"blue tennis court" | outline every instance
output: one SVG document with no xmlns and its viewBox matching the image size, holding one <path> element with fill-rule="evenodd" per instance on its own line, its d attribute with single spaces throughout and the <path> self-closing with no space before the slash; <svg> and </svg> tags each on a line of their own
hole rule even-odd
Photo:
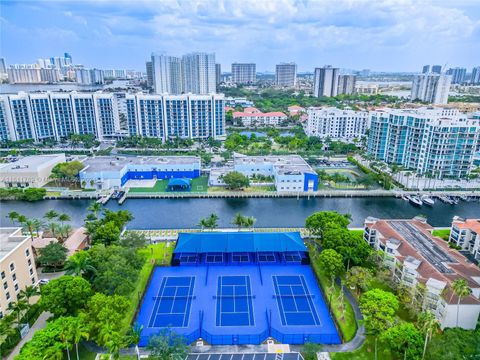
<svg viewBox="0 0 480 360">
<path fill-rule="evenodd" d="M 164 277 L 156 297 L 154 297 L 154 304 L 149 322 L 148 327 L 165 327 L 169 326 L 176 327 L 187 327 L 188 325 L 192 300 L 194 299 L 193 294 L 195 279 L 193 276 L 187 276 L 185 277 Z"/>
<path fill-rule="evenodd" d="M 254 325 L 253 308 L 252 296 L 249 276 L 219 276 L 217 284 L 216 320 L 216 326 L 250 326 Z"/>
<path fill-rule="evenodd" d="M 278 309 L 280 314 L 282 325 L 292 326 L 305 325 L 319 325 L 321 324 L 313 303 L 312 299 L 314 296 L 309 291 L 303 276 L 280 276 L 274 275 L 272 278 L 273 280 Z"/>
</svg>

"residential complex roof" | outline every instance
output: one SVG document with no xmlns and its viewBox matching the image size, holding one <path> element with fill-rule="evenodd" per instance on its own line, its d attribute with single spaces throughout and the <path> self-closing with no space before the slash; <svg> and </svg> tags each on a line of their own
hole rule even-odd
<svg viewBox="0 0 480 360">
<path fill-rule="evenodd" d="M 401 243 L 395 250 L 400 254 L 395 257 L 403 263 L 407 262 L 411 259 L 416 259 L 419 263 L 416 269 L 419 275 L 419 281 L 425 284 L 432 279 L 448 284 L 446 300 L 449 303 L 456 303 L 458 299 L 451 289 L 451 283 L 458 278 L 464 278 L 472 288 L 480 288 L 480 270 L 476 265 L 472 263 L 456 250 L 449 248 L 448 243 L 432 234 L 433 227 L 424 221 L 417 218 L 408 220 L 383 220 L 372 218 L 367 218 L 366 222 L 371 229 L 375 229 L 382 236 L 378 236 L 379 241 L 386 245 L 393 238 Z M 461 299 L 461 303 L 470 304 L 479 304 L 480 300 L 473 296 L 470 296 L 465 298 Z"/>
<path fill-rule="evenodd" d="M 61 154 L 35 155 L 24 157 L 14 162 L 2 164 L 0 164 L 0 171 L 5 174 L 6 173 L 17 173 L 37 171 L 37 170 L 50 165 L 52 161 L 65 161 L 65 156 L 63 153 Z"/>
<path fill-rule="evenodd" d="M 480 219 L 466 219 L 454 218 L 453 225 L 461 229 L 469 229 L 480 235 Z"/>
<path fill-rule="evenodd" d="M 0 227 L 0 262 L 12 251 L 18 246 L 28 239 L 28 236 L 22 235 L 21 228 L 13 227 Z"/>
<path fill-rule="evenodd" d="M 307 251 L 299 232 L 273 233 L 239 232 L 206 232 L 204 233 L 180 233 L 174 253 L 207 253 L 218 252 L 229 253 L 246 252 L 250 253 L 259 252 L 303 252 Z"/>
<path fill-rule="evenodd" d="M 99 156 L 88 158 L 84 161 L 85 168 L 81 171 L 86 172 L 92 172 L 109 171 L 120 170 L 129 165 L 165 165 L 188 164 L 200 164 L 200 158 L 195 156 L 133 156 L 129 157 L 121 156 Z"/>
<path fill-rule="evenodd" d="M 316 173 L 312 168 L 301 156 L 297 155 L 269 156 L 247 156 L 240 154 L 234 154 L 234 162 L 235 166 L 240 165 L 269 164 L 276 167 L 277 173 L 282 174 L 291 174 L 300 173 L 298 174 L 309 173 L 314 174 Z"/>
</svg>

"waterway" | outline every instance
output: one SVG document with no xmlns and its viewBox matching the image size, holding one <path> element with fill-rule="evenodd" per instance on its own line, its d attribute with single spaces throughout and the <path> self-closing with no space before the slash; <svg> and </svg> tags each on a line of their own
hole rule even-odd
<svg viewBox="0 0 480 360">
<path fill-rule="evenodd" d="M 195 228 L 200 219 L 212 213 L 216 213 L 220 218 L 219 223 L 220 227 L 231 227 L 230 221 L 236 213 L 256 217 L 256 227 L 304 227 L 305 218 L 317 211 L 333 210 L 343 213 L 352 214 L 352 227 L 361 227 L 365 218 L 371 216 L 382 218 L 410 218 L 421 214 L 427 216 L 429 223 L 434 226 L 449 226 L 454 215 L 470 218 L 475 217 L 480 219 L 480 202 L 461 202 L 457 205 L 449 205 L 437 201 L 433 208 L 425 206 L 418 208 L 414 207 L 404 200 L 391 197 L 381 198 L 303 198 L 299 199 L 291 198 L 197 199 L 128 199 L 123 205 L 119 206 L 116 201 L 111 201 L 105 206 L 113 211 L 123 209 L 131 211 L 135 218 L 128 226 L 137 229 L 174 228 Z M 8 211 L 16 211 L 30 217 L 41 217 L 50 209 L 70 215 L 74 226 L 81 225 L 87 213 L 88 200 L 49 200 L 31 203 L 14 201 L 6 201 L 0 202 L 0 226 L 12 225 L 7 217 Z"/>
</svg>

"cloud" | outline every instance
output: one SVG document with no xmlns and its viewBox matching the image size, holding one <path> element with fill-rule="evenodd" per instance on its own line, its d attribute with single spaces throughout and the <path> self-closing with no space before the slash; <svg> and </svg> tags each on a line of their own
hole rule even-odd
<svg viewBox="0 0 480 360">
<path fill-rule="evenodd" d="M 30 30 L 34 28 L 41 29 L 41 37 L 50 39 L 56 35 L 60 46 L 67 41 L 86 48 L 93 42 L 102 42 L 111 50 L 113 46 L 141 49 L 143 53 L 159 50 L 178 55 L 183 52 L 195 50 L 216 51 L 218 60 L 225 64 L 235 61 L 249 60 L 259 62 L 259 68 L 272 68 L 276 62 L 295 60 L 301 69 L 308 69 L 328 62 L 343 67 L 389 67 L 401 70 L 415 67 L 434 60 L 430 56 L 447 56 L 470 66 L 473 59 L 465 58 L 480 41 L 480 4 L 468 1 L 449 2 L 420 0 L 388 0 L 382 1 L 360 0 L 277 0 L 273 1 L 253 0 L 182 0 L 144 1 L 85 0 L 81 2 L 63 1 L 35 2 L 36 19 L 32 16 L 32 24 L 25 24 L 29 17 L 13 16 L 7 19 L 18 27 Z M 34 7 L 21 4 L 9 3 L 5 12 L 33 12 Z M 145 59 L 132 60 L 134 55 L 139 56 L 138 52 L 132 52 L 128 61 L 140 63 Z M 44 24 L 40 24 L 42 11 L 49 14 Z"/>
</svg>

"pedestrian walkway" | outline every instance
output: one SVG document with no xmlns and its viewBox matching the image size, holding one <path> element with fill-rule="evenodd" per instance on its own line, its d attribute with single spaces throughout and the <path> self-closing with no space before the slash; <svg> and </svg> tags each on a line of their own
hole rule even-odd
<svg viewBox="0 0 480 360">
<path fill-rule="evenodd" d="M 45 328 L 47 320 L 52 316 L 52 314 L 48 312 L 42 312 L 36 321 L 32 326 L 26 336 L 20 341 L 7 358 L 7 360 L 13 360 L 19 353 L 24 344 L 30 340 L 32 338 L 36 331 Z"/>
</svg>

